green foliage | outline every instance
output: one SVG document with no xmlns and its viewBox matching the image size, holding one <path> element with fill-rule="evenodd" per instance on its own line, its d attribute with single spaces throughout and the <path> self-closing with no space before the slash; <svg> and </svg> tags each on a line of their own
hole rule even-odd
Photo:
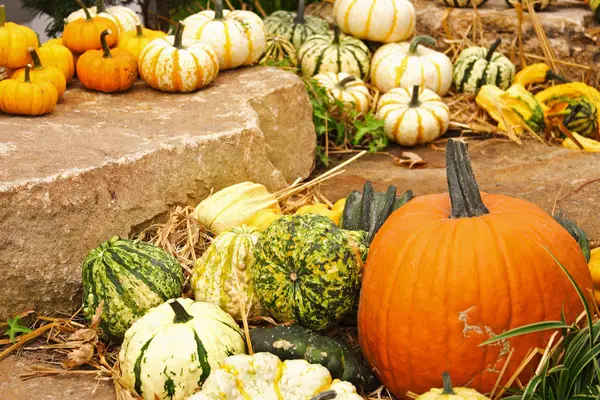
<svg viewBox="0 0 600 400">
<path fill-rule="evenodd" d="M 15 335 L 19 333 L 26 334 L 32 331 L 31 329 L 25 326 L 21 325 L 21 318 L 17 315 L 16 317 L 7 319 L 8 328 L 4 335 L 4 336 L 8 336 L 11 342 L 15 344 L 16 338 L 15 340 Z"/>
<path fill-rule="evenodd" d="M 383 129 L 384 123 L 376 117 L 371 111 L 361 116 L 354 110 L 344 112 L 344 105 L 340 101 L 331 99 L 328 95 L 326 89 L 318 86 L 315 80 L 303 78 L 305 83 L 313 109 L 313 118 L 318 140 L 316 157 L 323 165 L 327 166 L 329 161 L 329 150 L 336 149 L 367 148 L 371 153 L 383 150 L 389 143 Z"/>
<path fill-rule="evenodd" d="M 52 19 L 46 28 L 46 33 L 50 36 L 55 36 L 64 29 L 64 19 L 71 13 L 79 9 L 79 7 L 74 0 L 21 0 L 21 6 L 33 13 L 34 16 L 45 14 L 49 15 Z M 95 0 L 82 0 L 87 6 L 91 6 L 95 5 Z M 107 4 L 111 2 L 106 1 Z"/>
</svg>

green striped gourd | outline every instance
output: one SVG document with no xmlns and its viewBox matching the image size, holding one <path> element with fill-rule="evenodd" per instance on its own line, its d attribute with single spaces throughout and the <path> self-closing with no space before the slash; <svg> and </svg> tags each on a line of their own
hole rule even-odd
<svg viewBox="0 0 600 400">
<path fill-rule="evenodd" d="M 302 72 L 306 77 L 311 77 L 320 73 L 332 72 L 334 73 L 345 72 L 358 78 L 364 79 L 368 78 L 370 66 L 370 52 L 367 46 L 360 40 L 342 33 L 335 27 L 333 31 L 326 34 L 319 35 L 315 35 L 307 39 L 298 52 L 299 60 Z"/>
<path fill-rule="evenodd" d="M 145 241 L 124 239 L 114 236 L 91 251 L 84 261 L 82 269 L 83 293 L 83 312 L 86 319 L 90 321 L 100 303 L 104 302 L 100 325 L 103 332 L 109 339 L 120 339 L 133 322 L 145 314 L 149 309 L 158 305 L 171 298 L 180 296 L 183 288 L 184 278 L 181 265 L 171 254 Z"/>
<path fill-rule="evenodd" d="M 576 132 L 583 136 L 597 140 L 600 136 L 598 117 L 598 111 L 596 105 L 584 97 L 575 98 L 564 97 L 553 98 L 544 104 L 550 108 L 548 115 L 549 118 L 556 116 L 562 116 L 566 128 L 571 132 Z"/>
<path fill-rule="evenodd" d="M 538 12 L 543 11 L 553 4 L 556 0 L 529 0 L 532 4 L 535 11 Z M 526 13 L 528 10 L 527 4 L 521 0 L 505 0 L 508 5 L 512 7 L 514 7 L 513 1 L 514 2 L 518 2 L 523 4 L 523 9 Z M 595 0 L 591 0 L 590 5 L 593 1 Z"/>
<path fill-rule="evenodd" d="M 213 304 L 180 298 L 170 300 L 151 310 L 134 324 L 126 333 L 119 355 L 122 378 L 127 387 L 146 400 L 164 399 L 175 400 L 183 400 L 198 391 L 212 370 L 216 369 L 228 356 L 245 353 L 245 342 L 242 333 L 232 317 Z"/>
<path fill-rule="evenodd" d="M 265 26 L 269 34 L 280 35 L 284 38 L 292 43 L 298 50 L 306 40 L 310 37 L 317 34 L 326 34 L 329 29 L 328 23 L 321 18 L 313 16 L 304 16 L 305 0 L 298 0 L 298 5 L 297 12 L 277 11 L 273 13 L 264 19 Z"/>
<path fill-rule="evenodd" d="M 502 39 L 497 39 L 489 49 L 482 47 L 471 47 L 462 51 L 454 65 L 453 77 L 454 84 L 458 92 L 470 94 L 476 94 L 483 85 L 492 84 L 505 91 L 511 84 L 515 74 L 515 67 L 509 59 L 502 54 L 496 51 Z"/>
<path fill-rule="evenodd" d="M 269 35 L 267 38 L 266 48 L 265 52 L 261 58 L 259 63 L 268 65 L 272 63 L 278 65 L 286 61 L 286 59 L 290 66 L 295 67 L 298 65 L 298 61 L 296 49 L 293 44 L 282 35 Z"/>
<path fill-rule="evenodd" d="M 358 299 L 361 282 L 363 262 L 360 246 L 366 239 L 366 232 L 353 231 L 352 234 L 362 234 L 359 240 L 349 237 L 349 231 L 340 230 L 329 218 L 315 214 L 286 215 L 273 222 L 265 231 L 257 243 L 251 268 L 256 294 L 265 309 L 281 322 L 294 321 L 307 328 L 318 330 L 325 329 L 333 325 L 353 309 Z"/>
<path fill-rule="evenodd" d="M 253 251 L 260 234 L 255 228 L 246 225 L 242 225 L 223 232 L 217 236 L 211 245 L 197 261 L 192 274 L 191 284 L 196 301 L 206 301 L 218 305 L 235 318 L 241 319 L 240 309 L 243 304 L 245 310 L 250 306 L 250 315 L 259 315 L 261 310 L 259 302 L 254 292 L 250 271 L 250 262 Z"/>
<path fill-rule="evenodd" d="M 443 4 L 447 6 L 448 7 L 463 8 L 467 8 L 478 7 L 486 3 L 488 1 L 486 0 L 442 0 Z"/>
</svg>

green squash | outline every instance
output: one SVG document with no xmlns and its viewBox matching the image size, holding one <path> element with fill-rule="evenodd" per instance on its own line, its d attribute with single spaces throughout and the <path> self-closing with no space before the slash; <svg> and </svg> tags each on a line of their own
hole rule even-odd
<svg viewBox="0 0 600 400">
<path fill-rule="evenodd" d="M 453 72 L 453 81 L 457 91 L 463 93 L 472 94 L 476 94 L 483 85 L 489 84 L 494 85 L 503 90 L 508 89 L 512 83 L 515 73 L 515 67 L 509 59 L 502 54 L 496 51 L 502 40 L 498 38 L 489 49 L 482 47 L 471 47 L 462 51 L 454 65 Z"/>
<path fill-rule="evenodd" d="M 267 39 L 265 52 L 260 60 L 260 64 L 267 65 L 280 65 L 283 63 L 287 62 L 289 66 L 294 67 L 298 66 L 298 61 L 296 49 L 293 44 L 282 35 L 269 35 Z"/>
<path fill-rule="evenodd" d="M 304 16 L 305 0 L 298 0 L 298 5 L 297 12 L 280 11 L 276 11 L 264 19 L 265 26 L 269 34 L 278 35 L 289 41 L 294 45 L 298 50 L 308 38 L 314 35 L 327 33 L 329 29 L 328 23 L 321 18 L 313 16 Z"/>
<path fill-rule="evenodd" d="M 549 99 L 545 103 L 551 110 L 548 115 L 549 118 L 556 116 L 563 118 L 563 123 L 570 132 L 575 132 L 583 136 L 595 139 L 599 137 L 598 111 L 596 105 L 584 97 L 573 98 L 562 96 Z"/>
<path fill-rule="evenodd" d="M 396 197 L 396 187 L 390 185 L 387 192 L 375 192 L 371 181 L 367 181 L 363 188 L 363 193 L 356 191 L 351 192 L 346 201 L 340 224 L 341 228 L 349 230 L 360 230 L 368 232 L 368 242 L 370 243 L 389 215 L 413 198 L 413 192 L 409 190 L 399 197 Z"/>
<path fill-rule="evenodd" d="M 226 358 L 232 355 L 243 354 L 246 350 L 244 336 L 232 317 L 213 304 L 180 298 L 171 300 L 152 309 L 127 330 L 119 355 L 119 361 L 122 378 L 127 387 L 146 400 L 164 399 L 175 400 L 185 400 L 192 394 L 198 391 L 213 369 L 217 369 Z"/>
<path fill-rule="evenodd" d="M 196 262 L 192 274 L 191 285 L 196 301 L 204 301 L 219 305 L 222 309 L 237 319 L 241 319 L 241 303 L 250 311 L 249 316 L 260 315 L 262 310 L 254 291 L 249 267 L 253 251 L 260 234 L 255 228 L 243 225 L 220 233 L 214 240 L 209 247 Z"/>
<path fill-rule="evenodd" d="M 356 232 L 351 238 L 348 232 L 339 228 L 328 218 L 314 214 L 286 215 L 275 221 L 266 229 L 256 245 L 251 270 L 254 282 L 255 291 L 263 307 L 280 322 L 294 321 L 303 326 L 311 329 L 322 330 L 332 326 L 357 305 L 361 283 L 363 263 L 360 247 L 356 245 Z M 366 239 L 366 232 L 362 232 L 361 237 Z"/>
<path fill-rule="evenodd" d="M 84 261 L 82 269 L 83 293 L 83 312 L 86 319 L 90 322 L 100 302 L 104 302 L 100 323 L 100 327 L 105 337 L 112 339 L 120 339 L 133 322 L 144 315 L 149 309 L 158 305 L 171 298 L 180 296 L 183 289 L 184 277 L 182 268 L 177 259 L 162 249 L 144 241 L 123 239 L 116 236 L 101 244 L 90 252 Z"/>
<path fill-rule="evenodd" d="M 362 41 L 351 36 L 346 35 L 340 32 L 339 28 L 336 26 L 333 31 L 322 34 L 312 36 L 306 40 L 298 52 L 299 61 L 303 75 L 307 77 L 311 77 L 320 73 L 332 72 L 334 73 L 345 72 L 358 78 L 365 80 L 369 77 L 371 55 L 369 49 Z"/>
<path fill-rule="evenodd" d="M 589 262 L 591 255 L 590 244 L 586 233 L 577 225 L 572 221 L 564 217 L 560 211 L 554 217 L 555 220 L 568 231 L 571 236 L 577 241 L 587 262 Z"/>
<path fill-rule="evenodd" d="M 380 385 L 370 368 L 366 366 L 361 357 L 351 350 L 343 343 L 330 337 L 317 334 L 296 324 L 286 326 L 282 325 L 271 328 L 255 328 L 250 331 L 252 348 L 256 352 L 267 352 L 277 355 L 281 360 L 298 359 L 303 359 L 313 364 L 320 364 L 327 368 L 334 379 L 348 381 L 357 387 L 361 388 L 367 393 L 376 389 Z"/>
<path fill-rule="evenodd" d="M 535 0 L 533 3 L 533 7 L 536 12 L 544 11 L 546 9 L 556 1 L 557 0 Z M 507 4 L 511 7 L 514 7 L 513 2 L 517 2 L 522 3 L 522 1 L 520 0 L 505 0 Z M 528 8 L 526 4 L 523 4 L 523 10 L 528 13 Z"/>
</svg>

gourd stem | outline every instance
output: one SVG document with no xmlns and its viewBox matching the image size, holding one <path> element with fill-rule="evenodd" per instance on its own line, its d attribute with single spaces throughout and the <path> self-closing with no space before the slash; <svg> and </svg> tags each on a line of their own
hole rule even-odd
<svg viewBox="0 0 600 400">
<path fill-rule="evenodd" d="M 409 107 L 413 108 L 415 107 L 419 107 L 421 103 L 420 104 L 419 98 L 420 86 L 418 85 L 414 85 L 413 88 L 411 100 L 409 104 Z"/>
<path fill-rule="evenodd" d="M 184 307 L 176 300 L 169 302 L 168 303 L 172 309 L 175 315 L 174 321 L 172 322 L 176 324 L 181 323 L 185 323 L 189 321 L 194 318 L 192 316 L 188 314 Z"/>
<path fill-rule="evenodd" d="M 432 38 L 428 36 L 424 35 L 420 36 L 416 36 L 411 42 L 409 48 L 409 54 L 413 55 L 416 54 L 418 46 L 422 44 L 426 44 L 430 46 L 434 46 L 436 45 L 436 41 Z"/>
<path fill-rule="evenodd" d="M 96 2 L 96 6 L 97 10 L 96 13 L 98 14 L 106 12 L 106 8 L 104 0 L 97 0 Z"/>
<path fill-rule="evenodd" d="M 40 36 L 38 32 L 35 32 L 37 40 L 38 46 L 39 47 L 43 46 L 42 45 L 40 38 Z"/>
<path fill-rule="evenodd" d="M 571 123 L 572 121 L 577 115 L 581 110 L 583 107 L 581 103 L 578 103 L 565 118 L 564 118 L 562 123 L 565 127 Z"/>
<path fill-rule="evenodd" d="M 27 64 L 25 68 L 24 78 L 24 82 L 26 83 L 30 83 L 30 74 L 31 64 Z"/>
<path fill-rule="evenodd" d="M 356 81 L 356 77 L 351 75 L 339 81 L 338 86 L 339 88 L 344 89 L 348 83 L 355 81 Z"/>
<path fill-rule="evenodd" d="M 338 25 L 336 24 L 334 27 L 334 33 L 333 44 L 338 45 L 340 42 L 340 29 Z"/>
<path fill-rule="evenodd" d="M 33 69 L 40 70 L 38 69 L 43 69 L 43 67 L 41 61 L 37 52 L 34 47 L 29 47 L 28 50 L 33 61 Z"/>
<path fill-rule="evenodd" d="M 327 390 L 329 391 L 322 392 L 312 397 L 310 400 L 331 400 L 337 398 L 337 392 L 334 390 Z"/>
<path fill-rule="evenodd" d="M 296 16 L 294 20 L 294 24 L 304 24 L 305 22 L 305 16 L 304 18 L 305 10 L 305 0 L 298 0 L 298 4 L 296 14 Z"/>
<path fill-rule="evenodd" d="M 143 29 L 142 25 L 138 24 L 137 26 L 136 24 L 136 36 L 139 37 L 144 37 Z"/>
<path fill-rule="evenodd" d="M 86 20 L 88 21 L 92 20 L 92 18 L 87 7 L 86 6 L 83 2 L 82 0 L 75 0 L 78 5 L 83 9 L 86 16 Z"/>
<path fill-rule="evenodd" d="M 178 48 L 182 48 L 182 43 L 183 33 L 185 26 L 183 23 L 179 22 L 178 23 L 176 27 L 174 38 L 174 47 Z"/>
<path fill-rule="evenodd" d="M 453 389 L 451 380 L 450 376 L 448 372 L 444 372 L 442 375 L 443 383 L 443 390 L 442 395 L 456 395 L 455 391 Z"/>
<path fill-rule="evenodd" d="M 486 61 L 489 62 L 490 62 L 492 58 L 495 51 L 496 51 L 500 44 L 502 39 L 500 38 L 498 38 L 492 45 L 489 49 L 487 54 L 486 57 Z"/>
<path fill-rule="evenodd" d="M 4 5 L 0 5 L 0 27 L 3 27 L 6 21 L 6 12 L 5 7 Z"/>
<path fill-rule="evenodd" d="M 558 74 L 551 70 L 549 70 L 546 74 L 546 79 L 549 80 L 555 80 L 559 82 L 565 83 L 569 83 L 572 82 L 572 81 Z"/>
<path fill-rule="evenodd" d="M 224 15 L 223 10 L 223 1 L 221 0 L 215 0 L 215 15 L 214 19 L 217 20 L 223 19 Z"/>
<path fill-rule="evenodd" d="M 467 144 L 456 140 L 449 140 L 446 149 L 447 175 L 448 187 L 451 203 L 451 214 L 450 218 L 465 218 L 481 216 L 490 213 L 482 201 L 478 186 L 468 157 Z"/>
<path fill-rule="evenodd" d="M 100 40 L 103 51 L 103 58 L 112 58 L 112 53 L 111 55 L 110 49 L 106 41 L 106 36 L 112 33 L 111 32 L 108 28 L 102 32 L 100 36 Z"/>
</svg>

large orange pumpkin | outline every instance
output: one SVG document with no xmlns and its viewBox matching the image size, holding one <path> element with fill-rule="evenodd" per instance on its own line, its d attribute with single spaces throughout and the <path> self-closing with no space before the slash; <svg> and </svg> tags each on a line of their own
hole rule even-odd
<svg viewBox="0 0 600 400">
<path fill-rule="evenodd" d="M 416 197 L 391 215 L 374 238 L 365 267 L 358 317 L 359 340 L 363 353 L 386 387 L 397 397 L 402 398 L 409 390 L 420 394 L 435 386 L 444 370 L 449 372 L 457 386 L 468 386 L 484 393 L 490 392 L 509 355 L 513 351 L 501 385 L 506 383 L 531 348 L 544 347 L 549 337 L 549 332 L 530 334 L 488 346 L 478 346 L 484 341 L 507 330 L 543 320 L 560 320 L 562 307 L 568 322 L 572 322 L 584 308 L 568 279 L 546 249 L 551 252 L 568 270 L 586 294 L 592 287 L 591 277 L 581 250 L 569 233 L 539 207 L 526 201 L 501 195 L 480 193 L 470 165 L 465 143 L 450 140 L 447 149 L 447 167 L 449 194 L 439 194 Z M 532 363 L 522 376 L 527 378 L 537 363 Z"/>
<path fill-rule="evenodd" d="M 63 45 L 76 54 L 81 54 L 88 50 L 101 49 L 100 35 L 104 30 L 108 30 L 112 33 L 105 38 L 109 46 L 113 46 L 117 43 L 118 37 L 118 27 L 113 21 L 107 18 L 99 16 L 92 17 L 87 8 L 80 0 L 76 1 L 84 10 L 86 17 L 85 19 L 78 19 L 66 24 L 62 35 Z"/>
</svg>

